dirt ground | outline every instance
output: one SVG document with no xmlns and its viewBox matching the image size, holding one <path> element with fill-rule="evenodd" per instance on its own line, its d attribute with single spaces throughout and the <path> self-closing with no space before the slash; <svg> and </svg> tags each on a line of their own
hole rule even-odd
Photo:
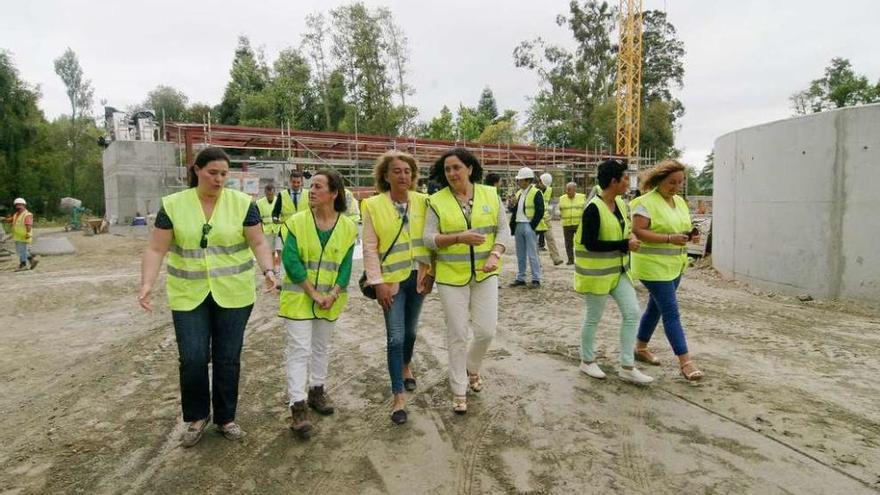
<svg viewBox="0 0 880 495">
<path fill-rule="evenodd" d="M 572 267 L 553 267 L 543 254 L 547 281 L 541 290 L 503 288 L 498 333 L 485 361 L 485 389 L 471 398 L 466 417 L 452 414 L 447 380 L 444 326 L 436 292 L 424 304 L 414 366 L 419 385 L 409 403 L 410 423 L 400 427 L 390 423 L 390 389 L 386 368 L 384 326 L 378 306 L 355 293 L 335 332 L 328 388 L 338 408 L 335 416 L 317 419 L 315 437 L 304 444 L 289 434 L 282 360 L 283 341 L 276 297 L 260 297 L 246 333 L 238 421 L 249 434 L 241 443 L 231 443 L 211 429 L 195 449 L 179 448 L 180 420 L 176 347 L 163 289 L 155 295 L 159 310 L 146 315 L 135 304 L 143 239 L 116 235 L 69 236 L 79 251 L 73 256 L 45 257 L 36 271 L 15 273 L 9 258 L 0 258 L 0 346 L 0 489 L 1 493 L 313 493 L 317 494 L 380 493 L 804 493 L 851 494 L 880 492 L 880 358 L 880 312 L 870 306 L 817 301 L 805 302 L 723 281 L 709 268 L 690 269 L 678 294 L 693 355 L 708 377 L 695 387 L 682 379 L 660 328 L 652 345 L 663 359 L 662 366 L 644 370 L 658 379 L 647 389 L 625 384 L 616 378 L 618 311 L 609 303 L 597 342 L 600 362 L 610 374 L 605 382 L 588 378 L 577 370 L 582 301 L 571 289 Z M 505 256 L 503 282 L 512 281 L 516 258 Z"/>
</svg>

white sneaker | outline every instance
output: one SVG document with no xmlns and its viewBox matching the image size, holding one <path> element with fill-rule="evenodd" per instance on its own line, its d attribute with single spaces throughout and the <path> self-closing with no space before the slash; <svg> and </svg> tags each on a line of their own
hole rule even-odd
<svg viewBox="0 0 880 495">
<path fill-rule="evenodd" d="M 579 370 L 591 377 L 598 379 L 605 379 L 606 375 L 597 364 L 596 362 L 590 363 L 589 364 L 581 362 Z"/>
<path fill-rule="evenodd" d="M 638 369 L 634 367 L 631 369 L 620 368 L 618 371 L 618 375 L 621 380 L 639 385 L 646 385 L 652 383 L 655 379 L 639 371 Z"/>
</svg>

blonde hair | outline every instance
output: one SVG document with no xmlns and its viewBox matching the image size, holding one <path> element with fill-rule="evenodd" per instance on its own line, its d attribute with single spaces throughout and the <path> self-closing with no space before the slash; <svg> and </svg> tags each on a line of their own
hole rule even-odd
<svg viewBox="0 0 880 495">
<path fill-rule="evenodd" d="M 392 161 L 398 159 L 408 164 L 410 168 L 412 177 L 412 182 L 410 186 L 410 190 L 415 190 L 419 178 L 418 171 L 418 164 L 416 160 L 412 155 L 396 150 L 389 150 L 378 157 L 375 163 L 373 174 L 375 187 L 378 192 L 385 192 L 389 191 L 391 187 L 385 177 Z"/>
<path fill-rule="evenodd" d="M 639 183 L 640 189 L 643 194 L 648 192 L 655 188 L 670 175 L 677 172 L 685 172 L 685 165 L 674 159 L 666 159 L 657 165 L 646 171 L 641 174 Z"/>
</svg>

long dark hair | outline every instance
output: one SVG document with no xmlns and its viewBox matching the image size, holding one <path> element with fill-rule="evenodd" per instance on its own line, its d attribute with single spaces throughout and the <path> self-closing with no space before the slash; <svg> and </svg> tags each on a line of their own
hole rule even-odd
<svg viewBox="0 0 880 495">
<path fill-rule="evenodd" d="M 340 213 L 345 212 L 347 208 L 347 204 L 345 196 L 345 191 L 343 179 L 339 173 L 333 170 L 325 169 L 320 169 L 312 175 L 312 181 L 317 176 L 322 175 L 326 177 L 329 191 L 338 193 L 334 201 L 334 210 Z"/>
<path fill-rule="evenodd" d="M 459 147 L 450 149 L 441 155 L 433 165 L 430 172 L 430 179 L 439 184 L 441 189 L 450 186 L 445 175 L 445 159 L 451 156 L 455 156 L 467 166 L 471 168 L 470 181 L 474 184 L 479 184 L 483 176 L 483 169 L 478 159 L 468 150 L 464 148 Z"/>
<path fill-rule="evenodd" d="M 230 158 L 222 149 L 215 147 L 208 147 L 199 152 L 195 159 L 194 164 L 188 168 L 187 174 L 188 178 L 188 185 L 190 188 L 198 186 L 198 178 L 196 174 L 197 170 L 203 168 L 209 163 L 213 161 L 221 160 L 226 162 L 228 166 L 231 165 Z"/>
</svg>

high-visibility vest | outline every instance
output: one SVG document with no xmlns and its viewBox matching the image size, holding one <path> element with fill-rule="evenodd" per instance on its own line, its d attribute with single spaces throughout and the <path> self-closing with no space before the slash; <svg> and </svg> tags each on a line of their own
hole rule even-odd
<svg viewBox="0 0 880 495">
<path fill-rule="evenodd" d="M 14 214 L 13 218 L 12 227 L 13 238 L 14 242 L 22 242 L 30 244 L 32 243 L 32 236 L 28 235 L 26 224 L 25 222 L 28 217 L 32 217 L 32 213 L 25 209 L 20 212 Z"/>
<path fill-rule="evenodd" d="M 428 197 L 428 204 L 437 215 L 439 220 L 439 230 L 441 234 L 453 234 L 473 230 L 486 236 L 485 242 L 477 246 L 471 246 L 460 243 L 437 249 L 436 283 L 455 286 L 465 286 L 473 279 L 480 282 L 491 276 L 499 274 L 502 265 L 499 259 L 497 269 L 485 274 L 482 269 L 495 243 L 499 205 L 499 199 L 494 188 L 474 183 L 474 195 L 470 218 L 466 218 L 458 201 L 448 186 Z"/>
<path fill-rule="evenodd" d="M 583 212 L 586 206 L 586 196 L 581 193 L 575 193 L 574 198 L 570 198 L 567 194 L 561 195 L 559 202 L 561 218 L 561 224 L 563 227 L 580 225 Z"/>
<path fill-rule="evenodd" d="M 358 206 L 358 203 L 353 194 L 347 187 L 344 191 L 345 191 L 346 208 L 345 215 L 349 217 L 353 221 L 356 223 L 361 223 L 361 217 L 360 210 Z"/>
<path fill-rule="evenodd" d="M 542 191 L 542 196 L 544 204 L 544 214 L 536 230 L 538 232 L 543 232 L 549 230 L 549 221 L 551 217 L 550 208 L 550 201 L 552 197 L 552 187 L 547 186 L 543 192 Z"/>
<path fill-rule="evenodd" d="M 687 264 L 687 252 L 685 246 L 680 246 L 670 243 L 654 243 L 642 242 L 639 250 L 632 253 L 632 268 L 633 276 L 641 280 L 654 281 L 667 281 L 674 280 L 682 274 Z M 685 234 L 690 232 L 692 225 L 689 211 L 686 201 L 678 195 L 673 196 L 675 208 L 671 207 L 656 189 L 631 201 L 631 207 L 634 212 L 637 205 L 642 205 L 650 215 L 650 231 L 659 234 Z"/>
<path fill-rule="evenodd" d="M 286 230 L 292 233 L 296 239 L 299 257 L 306 268 L 308 281 L 321 293 L 327 293 L 331 291 L 336 282 L 339 270 L 348 252 L 355 244 L 357 237 L 357 225 L 344 215 L 339 215 L 330 237 L 322 248 L 318 235 L 313 212 L 309 210 L 295 214 L 285 224 Z M 279 317 L 295 320 L 323 319 L 329 321 L 335 321 L 347 304 L 348 296 L 346 291 L 342 290 L 330 309 L 321 309 L 299 284 L 294 284 L 286 273 L 280 296 Z"/>
<path fill-rule="evenodd" d="M 414 261 L 431 265 L 430 251 L 425 247 L 422 238 L 424 229 L 427 200 L 427 195 L 413 191 L 408 191 L 407 225 L 401 230 L 401 218 L 388 193 L 382 193 L 364 200 L 364 207 L 368 214 L 379 241 L 378 252 L 380 259 L 391 248 L 390 252 L 381 265 L 382 279 L 384 283 L 402 282 L 410 276 Z M 400 234 L 392 248 L 391 245 L 399 230 Z"/>
<path fill-rule="evenodd" d="M 282 204 L 279 220 L 283 223 L 287 221 L 293 214 L 300 212 L 309 210 L 309 189 L 301 188 L 298 199 L 297 205 L 295 206 L 291 197 L 289 190 L 280 191 L 279 195 L 281 196 Z"/>
<path fill-rule="evenodd" d="M 526 190 L 526 197 L 524 201 L 524 212 L 526 217 L 531 221 L 535 214 L 534 199 L 538 192 L 538 189 L 534 186 L 529 186 Z M 523 190 L 519 189 L 515 195 L 515 201 L 518 209 L 519 200 Z M 516 209 L 513 214 L 516 215 Z"/>
<path fill-rule="evenodd" d="M 258 207 L 262 222 L 262 229 L 265 234 L 277 234 L 280 228 L 280 224 L 275 224 L 273 221 L 272 213 L 276 203 L 278 201 L 279 195 L 275 195 L 271 204 L 265 196 L 258 199 L 256 202 L 257 207 Z"/>
<path fill-rule="evenodd" d="M 194 309 L 210 294 L 221 308 L 239 308 L 253 304 L 255 300 L 255 289 L 254 260 L 242 226 L 252 202 L 250 195 L 224 187 L 216 203 L 210 221 L 206 220 L 195 187 L 161 198 L 164 210 L 173 223 L 173 240 L 167 264 L 167 293 L 171 310 L 186 311 Z M 210 224 L 210 231 L 206 234 L 207 248 L 201 248 L 202 231 Z"/>
<path fill-rule="evenodd" d="M 575 265 L 574 288 L 577 292 L 601 295 L 609 294 L 618 284 L 623 273 L 632 280 L 629 274 L 629 253 L 624 251 L 611 251 L 607 252 L 589 251 L 581 242 L 583 223 L 578 227 L 575 237 Z M 598 208 L 600 224 L 598 235 L 598 241 L 621 241 L 629 238 L 631 231 L 631 226 L 626 204 L 620 196 L 615 197 L 615 203 L 623 218 L 624 224 L 622 229 L 617 218 L 605 203 L 601 196 L 596 196 L 589 202 Z"/>
</svg>

